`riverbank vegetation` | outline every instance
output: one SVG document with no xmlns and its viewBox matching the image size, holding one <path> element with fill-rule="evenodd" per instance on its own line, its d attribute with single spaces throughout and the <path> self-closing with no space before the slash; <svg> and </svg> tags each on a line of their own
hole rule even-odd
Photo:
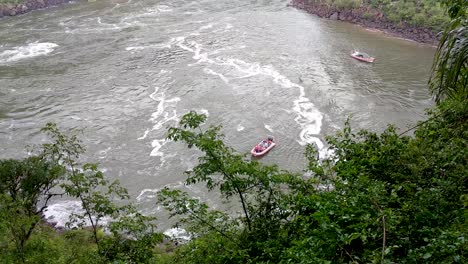
<svg viewBox="0 0 468 264">
<path fill-rule="evenodd" d="M 312 144 L 304 150 L 307 161 L 302 172 L 291 172 L 250 159 L 224 143 L 221 126 L 211 124 L 205 115 L 190 112 L 182 117 L 178 125 L 168 129 L 168 139 L 200 150 L 199 163 L 187 175 L 186 184 L 204 185 L 207 191 L 215 191 L 232 206 L 230 211 L 216 210 L 179 189 L 163 188 L 158 194 L 156 204 L 165 208 L 177 223 L 189 233 L 192 239 L 186 243 L 178 246 L 163 241 L 163 235 L 155 231 L 154 218 L 142 215 L 130 201 L 126 190 L 116 182 L 110 182 L 95 164 L 80 164 L 80 157 L 85 151 L 78 136 L 64 134 L 53 124 L 48 124 L 42 131 L 51 139 L 26 158 L 0 160 L 0 255 L 4 263 L 373 263 L 468 263 L 468 44 L 466 1 L 452 1 L 449 6 L 450 21 L 438 47 L 429 87 L 436 100 L 436 106 L 428 110 L 426 119 L 409 131 L 400 132 L 391 125 L 381 133 L 352 129 L 352 119 L 336 135 L 327 137 L 328 146 L 335 154 L 326 160 L 317 160 L 317 151 Z M 80 201 L 83 210 L 72 215 L 67 229 L 54 230 L 40 218 L 53 198 L 63 196 Z"/>
<path fill-rule="evenodd" d="M 312 14 L 329 19 L 346 21 L 364 26 L 365 27 L 381 30 L 391 35 L 413 40 L 418 42 L 436 44 L 439 38 L 438 33 L 444 29 L 449 24 L 450 20 L 444 0 L 291 0 L 291 6 L 304 10 Z"/>
<path fill-rule="evenodd" d="M 411 25 L 425 27 L 438 31 L 442 30 L 449 21 L 450 20 L 446 13 L 442 0 L 361 0 L 318 0 L 324 3 L 335 7 L 338 9 L 351 9 L 358 8 L 365 6 L 373 8 L 382 12 L 385 17 L 391 22 L 398 24 L 403 23 L 407 23 Z M 364 14 L 364 16 L 372 17 L 372 13 L 369 12 Z M 315 0 L 310 0 L 307 2 L 311 2 Z"/>
<path fill-rule="evenodd" d="M 23 0 L 0 0 L 0 5 L 5 4 L 19 4 L 25 1 Z"/>
</svg>

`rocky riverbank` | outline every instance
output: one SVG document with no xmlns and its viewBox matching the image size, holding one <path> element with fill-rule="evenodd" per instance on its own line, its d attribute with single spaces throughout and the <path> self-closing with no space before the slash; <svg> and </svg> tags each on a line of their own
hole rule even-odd
<svg viewBox="0 0 468 264">
<path fill-rule="evenodd" d="M 6 16 L 14 16 L 26 13 L 31 11 L 61 4 L 70 2 L 73 0 L 27 0 L 23 2 L 16 4 L 12 3 L 6 4 L 0 4 L 0 18 Z"/>
<path fill-rule="evenodd" d="M 327 18 L 333 20 L 341 20 L 360 25 L 367 28 L 380 30 L 388 34 L 393 36 L 411 40 L 422 43 L 426 43 L 436 45 L 437 41 L 437 33 L 427 28 L 416 27 L 405 23 L 401 23 L 397 25 L 389 21 L 382 12 L 376 9 L 364 6 L 356 8 L 344 10 L 313 1 L 301 0 L 292 0 L 290 6 L 300 9 L 323 18 Z"/>
</svg>

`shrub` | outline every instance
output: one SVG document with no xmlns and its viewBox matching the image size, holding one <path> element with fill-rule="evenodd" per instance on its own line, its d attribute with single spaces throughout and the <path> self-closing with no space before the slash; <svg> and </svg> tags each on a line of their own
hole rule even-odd
<svg viewBox="0 0 468 264">
<path fill-rule="evenodd" d="M 362 5 L 362 1 L 360 0 L 336 0 L 338 1 L 334 1 L 334 6 L 339 9 L 350 9 L 359 7 Z"/>
<path fill-rule="evenodd" d="M 426 22 L 427 15 L 423 13 L 418 13 L 412 18 L 411 23 L 412 24 L 418 26 L 424 26 Z"/>
<path fill-rule="evenodd" d="M 24 0 L 0 0 L 0 5 L 13 4 L 19 4 L 24 2 Z"/>
<path fill-rule="evenodd" d="M 389 13 L 387 16 L 387 17 L 389 21 L 397 24 L 397 23 L 401 22 L 401 18 L 398 14 L 394 13 Z"/>
<path fill-rule="evenodd" d="M 400 16 L 400 20 L 404 20 L 407 21 L 411 19 L 415 14 L 416 13 L 416 9 L 414 3 L 412 2 L 408 2 L 402 1 L 400 0 L 397 5 L 398 15 Z"/>
<path fill-rule="evenodd" d="M 365 19 L 368 20 L 374 17 L 373 16 L 371 13 L 367 12 L 366 12 L 361 16 Z"/>
</svg>

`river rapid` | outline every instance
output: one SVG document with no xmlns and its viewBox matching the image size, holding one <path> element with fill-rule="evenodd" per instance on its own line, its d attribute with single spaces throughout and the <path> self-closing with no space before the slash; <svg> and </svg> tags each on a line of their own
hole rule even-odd
<svg viewBox="0 0 468 264">
<path fill-rule="evenodd" d="M 424 117 L 424 109 L 433 104 L 426 87 L 434 49 L 428 46 L 389 37 L 348 23 L 324 20 L 287 6 L 288 1 L 225 0 L 119 1 L 100 0 L 93 3 L 79 2 L 0 20 L 0 158 L 18 158 L 27 155 L 26 145 L 42 144 L 44 137 L 38 130 L 48 122 L 55 122 L 64 130 L 83 129 L 81 137 L 87 150 L 83 160 L 100 163 L 108 178 L 120 180 L 145 213 L 158 215 L 162 212 L 155 202 L 155 192 L 165 186 L 182 188 L 216 206 L 221 206 L 218 195 L 209 194 L 200 186 L 183 187 L 184 171 L 196 165 L 199 153 L 182 144 L 166 141 L 167 127 L 175 125 L 182 115 L 191 110 L 206 113 L 210 124 L 222 124 L 227 143 L 241 153 L 248 153 L 255 144 L 267 135 L 273 135 L 279 144 L 261 162 L 269 164 L 275 163 L 288 170 L 300 172 L 305 168 L 305 143 L 316 143 L 323 158 L 327 153 L 324 137 L 341 128 L 347 117 L 351 115 L 353 127 L 382 131 L 389 122 L 405 129 Z M 80 206 L 76 201 L 60 200 L 54 202 L 45 216 L 63 225 L 68 213 Z M 375 64 L 366 64 L 352 59 L 349 55 L 353 49 L 362 50 L 377 58 Z M 168 224 L 162 220 L 161 229 L 169 228 Z"/>
</svg>

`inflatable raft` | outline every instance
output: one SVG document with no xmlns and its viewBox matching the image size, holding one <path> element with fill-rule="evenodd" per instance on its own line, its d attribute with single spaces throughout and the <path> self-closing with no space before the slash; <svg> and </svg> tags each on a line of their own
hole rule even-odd
<svg viewBox="0 0 468 264">
<path fill-rule="evenodd" d="M 272 149 L 276 144 L 273 139 L 273 137 L 268 137 L 268 139 L 260 141 L 256 146 L 255 145 L 251 151 L 252 156 L 258 157 L 264 155 Z"/>
<path fill-rule="evenodd" d="M 360 61 L 371 63 L 374 62 L 375 59 L 367 54 L 362 52 L 360 52 L 356 51 L 352 53 L 351 56 L 352 57 Z"/>
</svg>

